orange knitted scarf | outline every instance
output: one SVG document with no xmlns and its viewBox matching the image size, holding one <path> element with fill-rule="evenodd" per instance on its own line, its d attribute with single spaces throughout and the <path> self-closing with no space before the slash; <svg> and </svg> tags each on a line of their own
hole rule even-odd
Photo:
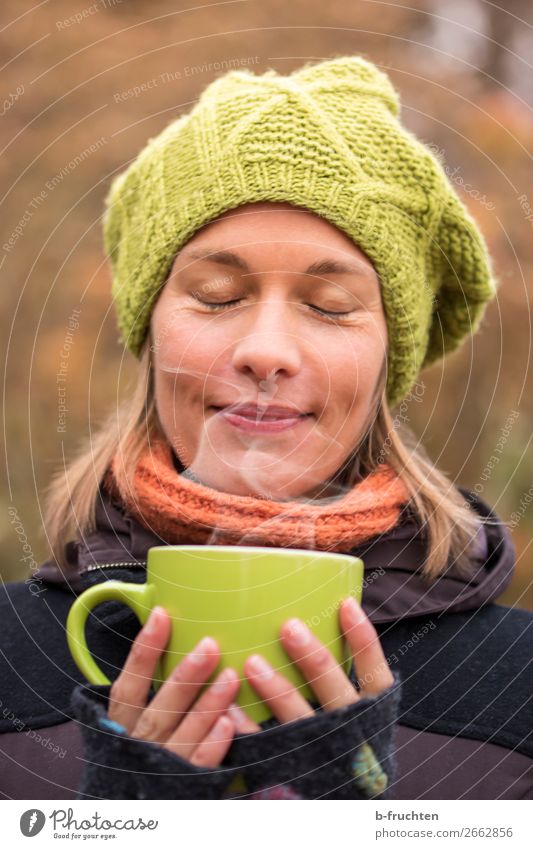
<svg viewBox="0 0 533 849">
<path fill-rule="evenodd" d="M 174 467 L 171 446 L 166 441 L 157 441 L 141 456 L 134 474 L 134 490 L 124 501 L 119 494 L 114 474 L 120 459 L 116 454 L 104 480 L 104 486 L 142 525 L 157 533 L 167 544 L 203 544 L 287 547 L 344 552 L 392 528 L 398 523 L 402 506 L 408 501 L 408 494 L 404 483 L 387 463 L 381 465 L 342 497 L 321 506 L 291 501 L 280 501 L 224 493 L 181 476 Z"/>
</svg>

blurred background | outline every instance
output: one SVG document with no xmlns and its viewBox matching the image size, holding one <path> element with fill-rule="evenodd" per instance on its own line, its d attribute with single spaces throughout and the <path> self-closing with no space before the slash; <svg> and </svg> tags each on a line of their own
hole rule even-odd
<svg viewBox="0 0 533 849">
<path fill-rule="evenodd" d="M 529 0 L 507 0 L 505 9 L 479 0 L 432 0 L 407 4 L 369 0 L 292 0 L 230 0 L 214 3 L 112 0 L 31 4 L 20 0 L 3 0 L 1 39 L 3 72 L 0 93 L 2 202 L 0 254 L 1 339 L 5 361 L 3 400 L 5 446 L 0 527 L 2 544 L 1 575 L 5 581 L 25 579 L 29 565 L 49 556 L 41 522 L 42 492 L 53 471 L 66 463 L 81 440 L 98 426 L 110 408 L 134 385 L 136 361 L 119 346 L 110 292 L 110 275 L 101 240 L 103 200 L 112 178 L 172 119 L 191 108 L 208 82 L 232 68 L 246 67 L 259 74 L 271 67 L 286 74 L 307 61 L 360 53 L 387 72 L 402 96 L 402 121 L 438 153 L 449 177 L 485 233 L 501 283 L 497 299 L 489 308 L 480 333 L 461 350 L 423 373 L 423 401 L 408 405 L 409 423 L 435 462 L 457 483 L 475 490 L 510 525 L 517 550 L 517 573 L 500 602 L 533 609 L 533 492 L 531 328 L 533 253 L 533 69 L 533 13 Z M 65 349 L 69 351 L 67 371 L 60 371 Z"/>
</svg>

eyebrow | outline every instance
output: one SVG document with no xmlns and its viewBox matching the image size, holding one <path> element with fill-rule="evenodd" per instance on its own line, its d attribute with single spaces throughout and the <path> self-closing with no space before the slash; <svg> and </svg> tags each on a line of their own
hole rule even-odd
<svg viewBox="0 0 533 849">
<path fill-rule="evenodd" d="M 352 263 L 326 258 L 313 263 L 302 273 L 309 274 L 351 274 L 366 275 L 369 270 L 362 262 L 356 263 Z M 233 252 L 227 251 L 211 251 L 208 249 L 187 251 L 183 257 L 187 259 L 206 260 L 227 266 L 237 267 L 243 271 L 250 273 L 250 268 L 243 258 Z"/>
</svg>

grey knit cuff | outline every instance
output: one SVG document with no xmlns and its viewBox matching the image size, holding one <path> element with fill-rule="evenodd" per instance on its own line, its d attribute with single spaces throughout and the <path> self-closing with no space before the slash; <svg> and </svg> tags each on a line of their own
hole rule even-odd
<svg viewBox="0 0 533 849">
<path fill-rule="evenodd" d="M 272 720 L 263 723 L 261 731 L 235 737 L 231 761 L 240 767 L 248 798 L 360 799 L 388 799 L 394 778 L 395 764 L 393 752 L 393 735 L 398 713 L 401 694 L 400 675 L 393 671 L 394 683 L 376 697 L 365 697 L 348 706 L 329 711 L 319 707 L 313 717 L 280 724 Z"/>
<path fill-rule="evenodd" d="M 71 702 L 73 714 L 80 724 L 85 748 L 85 765 L 77 798 L 124 799 L 220 799 L 226 787 L 234 777 L 236 770 L 230 767 L 208 768 L 199 767 L 156 744 L 132 738 L 120 731 L 111 729 L 107 715 L 111 685 L 78 685 L 73 691 Z"/>
</svg>

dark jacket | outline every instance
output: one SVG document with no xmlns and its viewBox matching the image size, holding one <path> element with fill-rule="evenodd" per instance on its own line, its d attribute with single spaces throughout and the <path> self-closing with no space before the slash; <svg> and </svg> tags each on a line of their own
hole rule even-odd
<svg viewBox="0 0 533 849">
<path fill-rule="evenodd" d="M 197 767 L 157 746 L 103 729 L 110 687 L 88 687 L 69 654 L 65 638 L 65 620 L 74 597 L 90 585 L 106 579 L 144 582 L 147 550 L 165 541 L 147 530 L 101 493 L 95 530 L 82 542 L 68 542 L 66 549 L 75 578 L 66 579 L 49 560 L 30 580 L 5 585 L 1 590 L 0 721 L 0 794 L 5 798 L 274 798 L 265 788 L 277 785 L 279 798 L 377 798 L 353 780 L 354 758 L 368 740 L 389 780 L 383 799 L 533 799 L 533 613 L 493 603 L 512 578 L 515 554 L 509 531 L 481 499 L 462 489 L 484 522 L 471 556 L 472 573 L 468 579 L 461 578 L 452 564 L 438 580 L 429 583 L 420 573 L 426 547 L 419 528 L 408 517 L 394 529 L 351 551 L 365 562 L 363 606 L 376 626 L 396 683 L 376 699 L 364 699 L 347 708 L 327 712 L 314 703 L 316 716 L 287 724 L 267 719 L 259 733 L 236 736 L 222 766 L 213 771 Z M 88 645 L 111 681 L 117 677 L 140 625 L 129 608 L 107 601 L 88 618 Z"/>
</svg>

